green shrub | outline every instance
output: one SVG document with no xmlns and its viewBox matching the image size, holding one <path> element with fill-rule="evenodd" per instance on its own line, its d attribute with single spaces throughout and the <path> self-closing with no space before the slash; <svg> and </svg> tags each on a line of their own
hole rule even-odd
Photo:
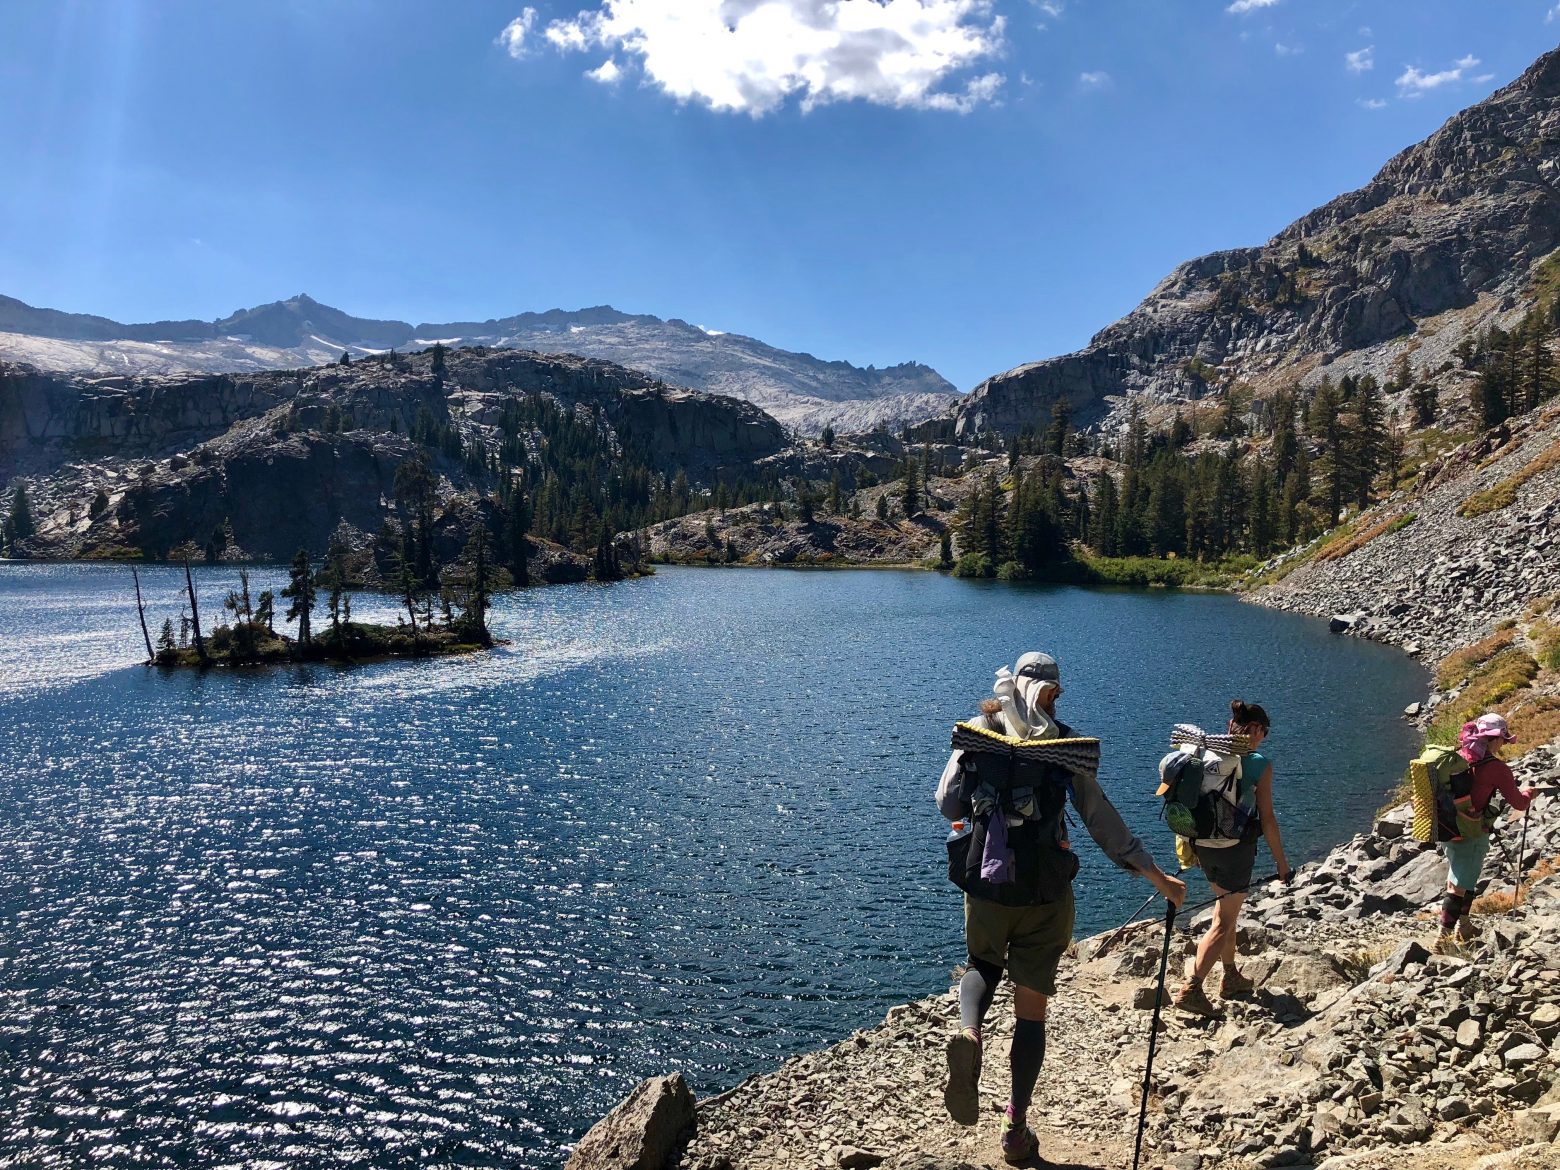
<svg viewBox="0 0 1560 1170">
<path fill-rule="evenodd" d="M 994 570 L 990 559 L 985 554 L 977 552 L 966 552 L 959 557 L 953 568 L 953 575 L 957 577 L 972 578 L 991 578 L 994 574 Z"/>
<path fill-rule="evenodd" d="M 1027 580 L 1028 574 L 1020 563 L 1013 560 L 1009 560 L 1002 563 L 997 569 L 996 573 L 997 579 L 1004 581 Z"/>
</svg>

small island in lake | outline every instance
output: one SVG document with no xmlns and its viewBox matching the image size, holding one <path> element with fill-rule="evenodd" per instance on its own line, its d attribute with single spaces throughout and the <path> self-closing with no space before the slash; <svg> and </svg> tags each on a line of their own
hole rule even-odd
<svg viewBox="0 0 1560 1170">
<path fill-rule="evenodd" d="M 508 585 L 508 573 L 492 567 L 483 528 L 475 528 L 460 561 L 439 570 L 436 577 L 417 572 L 410 557 L 404 562 L 395 594 L 403 611 L 394 625 L 352 621 L 352 589 L 360 584 L 351 572 L 349 550 L 334 547 L 324 566 L 316 571 L 306 550 L 300 550 L 291 564 L 288 583 L 279 594 L 288 605 L 283 621 L 297 623 L 296 638 L 276 629 L 278 599 L 270 589 L 252 595 L 248 570 L 239 570 L 238 587 L 229 591 L 222 605 L 230 620 L 222 620 L 207 634 L 202 631 L 198 598 L 187 558 L 184 563 L 187 606 L 177 620 L 166 618 L 154 643 L 147 624 L 138 571 L 132 568 L 138 614 L 150 664 L 166 667 L 242 666 L 311 661 L 359 661 L 390 657 L 425 657 L 472 653 L 490 648 L 496 643 L 485 623 L 492 589 Z M 317 629 L 313 614 L 321 600 L 329 620 Z"/>
</svg>

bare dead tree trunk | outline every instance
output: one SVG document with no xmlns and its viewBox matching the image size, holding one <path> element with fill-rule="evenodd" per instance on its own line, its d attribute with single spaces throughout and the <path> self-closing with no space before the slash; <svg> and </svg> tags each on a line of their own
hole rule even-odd
<svg viewBox="0 0 1560 1170">
<path fill-rule="evenodd" d="M 193 635 L 198 656 L 203 664 L 207 662 L 208 658 L 201 630 L 196 595 L 193 584 L 189 563 L 186 558 L 184 565 L 188 595 L 190 603 L 193 629 Z"/>
<path fill-rule="evenodd" d="M 134 583 L 139 620 L 147 653 L 147 662 L 150 663 L 155 660 L 155 656 L 146 623 L 143 597 L 139 585 L 138 570 L 132 565 L 132 574 Z"/>
</svg>

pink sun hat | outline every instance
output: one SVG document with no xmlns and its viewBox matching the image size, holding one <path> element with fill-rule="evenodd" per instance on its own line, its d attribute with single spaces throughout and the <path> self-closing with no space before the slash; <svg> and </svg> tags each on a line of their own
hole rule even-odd
<svg viewBox="0 0 1560 1170">
<path fill-rule="evenodd" d="M 1501 715 L 1494 713 L 1488 713 L 1478 717 L 1474 722 L 1474 734 L 1481 738 L 1498 737 L 1507 742 L 1511 741 L 1515 738 L 1509 731 L 1506 721 Z"/>
</svg>

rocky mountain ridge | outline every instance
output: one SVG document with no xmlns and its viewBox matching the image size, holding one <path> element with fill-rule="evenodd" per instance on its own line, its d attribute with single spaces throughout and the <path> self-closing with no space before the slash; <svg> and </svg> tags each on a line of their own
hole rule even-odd
<svg viewBox="0 0 1560 1170">
<path fill-rule="evenodd" d="M 681 475 L 694 484 L 746 476 L 757 462 L 786 448 L 790 438 L 777 422 L 748 402 L 676 388 L 610 363 L 576 357 L 471 349 L 290 371 L 146 378 L 62 376 L 0 362 L 0 483 L 26 483 L 36 531 L 19 544 L 22 555 L 50 557 L 164 555 L 185 541 L 204 546 L 214 531 L 225 530 L 236 555 L 285 561 L 301 546 L 319 553 L 341 525 L 366 538 L 396 515 L 396 473 L 415 456 L 431 458 L 442 522 L 459 528 L 497 487 L 499 453 L 507 447 L 539 476 L 553 457 L 543 430 L 509 421 L 515 407 L 546 402 L 577 423 L 575 436 L 590 436 L 616 460 L 634 459 L 667 481 Z"/>
<path fill-rule="evenodd" d="M 1441 374 L 1442 352 L 1459 339 L 1533 306 L 1542 263 L 1560 244 L 1560 54 L 1545 54 L 1515 82 L 1451 118 L 1436 134 L 1392 159 L 1370 183 L 1302 217 L 1261 246 L 1215 253 L 1181 264 L 1124 318 L 1102 330 L 1078 353 L 1019 366 L 986 380 L 953 408 L 951 418 L 959 436 L 1017 434 L 1024 426 L 1044 427 L 1053 403 L 1066 395 L 1079 424 L 1097 423 L 1129 396 L 1149 403 L 1189 401 L 1237 384 L 1261 396 L 1289 383 L 1312 383 L 1324 373 L 1385 372 L 1406 354 L 1422 378 Z"/>
<path fill-rule="evenodd" d="M 210 321 L 169 321 L 130 325 L 95 316 L 37 308 L 0 295 L 0 357 L 60 372 L 146 375 L 197 372 L 253 372 L 328 363 L 345 351 L 360 357 L 393 348 L 423 348 L 439 341 L 450 347 L 511 348 L 594 357 L 645 372 L 671 384 L 750 400 L 801 433 L 819 434 L 827 424 L 844 433 L 897 427 L 942 413 L 957 398 L 955 388 L 932 369 L 915 361 L 878 369 L 781 350 L 749 337 L 702 328 L 682 320 L 619 312 L 609 306 L 521 314 L 479 322 L 411 323 L 358 318 L 301 294 Z"/>
</svg>

